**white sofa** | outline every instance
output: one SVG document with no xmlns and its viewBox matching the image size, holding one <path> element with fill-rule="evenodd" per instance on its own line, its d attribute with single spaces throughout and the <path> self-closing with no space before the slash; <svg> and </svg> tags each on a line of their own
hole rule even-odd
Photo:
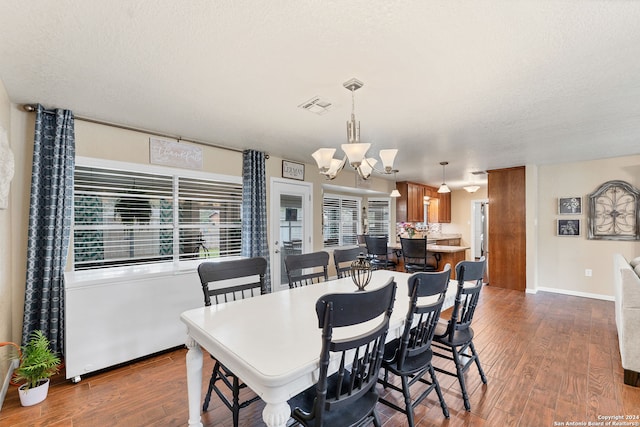
<svg viewBox="0 0 640 427">
<path fill-rule="evenodd" d="M 615 312 L 621 358 L 624 371 L 624 383 L 633 386 L 640 387 L 640 276 L 640 257 L 628 261 L 620 254 L 614 254 L 614 263 L 615 303 Z"/>
</svg>

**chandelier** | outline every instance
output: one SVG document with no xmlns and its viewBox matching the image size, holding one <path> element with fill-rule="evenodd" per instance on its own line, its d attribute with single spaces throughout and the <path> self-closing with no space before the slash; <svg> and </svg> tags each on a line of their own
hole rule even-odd
<svg viewBox="0 0 640 427">
<path fill-rule="evenodd" d="M 340 145 L 345 154 L 342 160 L 333 158 L 336 148 L 321 148 L 315 151 L 312 155 L 316 162 L 321 174 L 325 175 L 327 179 L 331 180 L 335 178 L 339 172 L 343 169 L 347 162 L 355 169 L 360 177 L 365 180 L 369 178 L 373 172 L 384 174 L 391 174 L 398 171 L 392 168 L 398 149 L 386 149 L 380 150 L 379 155 L 384 169 L 376 169 L 377 159 L 370 157 L 366 157 L 367 152 L 371 145 L 370 143 L 364 143 L 360 142 L 360 124 L 355 118 L 355 91 L 363 86 L 363 82 L 353 78 L 343 84 L 345 88 L 351 91 L 352 97 L 352 109 L 351 118 L 347 123 L 347 135 L 348 143 Z"/>
</svg>

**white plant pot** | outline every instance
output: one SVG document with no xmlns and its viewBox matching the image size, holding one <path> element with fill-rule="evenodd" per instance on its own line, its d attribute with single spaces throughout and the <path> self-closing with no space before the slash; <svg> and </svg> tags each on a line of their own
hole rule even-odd
<svg viewBox="0 0 640 427">
<path fill-rule="evenodd" d="M 26 388 L 27 384 L 20 386 L 18 390 L 21 403 L 22 406 L 31 406 L 39 403 L 43 401 L 47 396 L 50 382 L 48 378 L 40 383 L 37 387 L 28 389 Z"/>
</svg>

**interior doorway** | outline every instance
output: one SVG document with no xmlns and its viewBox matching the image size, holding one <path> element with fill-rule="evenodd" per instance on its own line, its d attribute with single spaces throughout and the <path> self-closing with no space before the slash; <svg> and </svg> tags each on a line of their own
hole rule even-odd
<svg viewBox="0 0 640 427">
<path fill-rule="evenodd" d="M 477 260 L 483 256 L 487 259 L 485 274 L 485 283 L 489 283 L 489 247 L 488 243 L 489 207 L 489 203 L 488 199 L 480 199 L 471 201 L 471 255 L 474 260 Z"/>
</svg>

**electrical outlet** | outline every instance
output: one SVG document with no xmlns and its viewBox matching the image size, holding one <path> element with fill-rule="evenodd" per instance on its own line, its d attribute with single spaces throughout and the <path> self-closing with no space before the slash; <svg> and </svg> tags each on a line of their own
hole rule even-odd
<svg viewBox="0 0 640 427">
<path fill-rule="evenodd" d="M 590 269 L 585 269 L 585 276 L 587 277 L 591 277 L 592 275 L 592 270 Z"/>
</svg>

